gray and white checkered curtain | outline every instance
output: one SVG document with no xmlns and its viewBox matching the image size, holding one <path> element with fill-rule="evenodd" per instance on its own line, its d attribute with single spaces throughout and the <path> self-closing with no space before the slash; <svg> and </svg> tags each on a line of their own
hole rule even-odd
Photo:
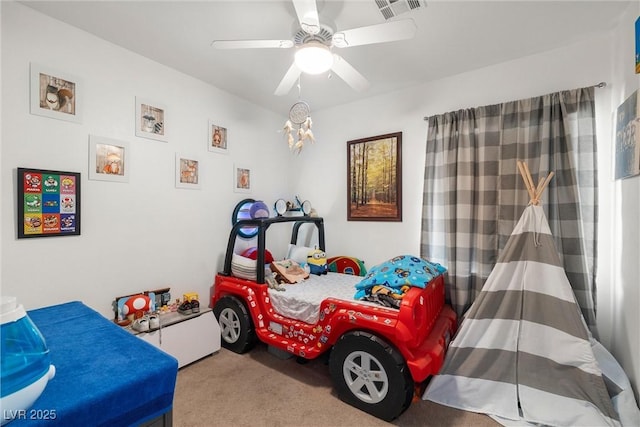
<svg viewBox="0 0 640 427">
<path fill-rule="evenodd" d="M 536 183 L 552 170 L 555 174 L 543 196 L 542 203 L 564 267 L 588 326 L 596 337 L 596 291 L 595 280 L 597 217 L 597 180 L 594 87 L 548 94 L 544 96 L 446 113 L 428 118 L 421 242 L 421 257 L 439 263 L 448 268 L 447 298 L 459 315 L 463 315 L 477 296 L 529 200 L 526 188 L 517 168 L 517 159 L 526 162 Z"/>
</svg>

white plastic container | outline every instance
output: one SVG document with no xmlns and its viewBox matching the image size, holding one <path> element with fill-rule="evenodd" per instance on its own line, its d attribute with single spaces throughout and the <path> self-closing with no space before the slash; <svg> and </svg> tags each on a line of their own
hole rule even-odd
<svg viewBox="0 0 640 427">
<path fill-rule="evenodd" d="M 0 306 L 0 366 L 0 382 L 2 386 L 0 390 L 0 409 L 1 425 L 7 424 L 17 416 L 24 415 L 42 393 L 48 382 L 55 376 L 55 367 L 51 365 L 49 351 L 42 335 L 26 313 L 22 305 L 18 305 L 15 297 L 1 297 Z"/>
</svg>

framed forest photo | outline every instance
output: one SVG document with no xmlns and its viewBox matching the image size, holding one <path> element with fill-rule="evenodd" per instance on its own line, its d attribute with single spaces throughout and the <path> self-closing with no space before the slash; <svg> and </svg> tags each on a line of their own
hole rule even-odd
<svg viewBox="0 0 640 427">
<path fill-rule="evenodd" d="M 347 142 L 347 195 L 348 199 L 347 210 L 347 221 L 402 221 L 402 160 L 401 156 L 402 132 L 397 132 Z"/>
</svg>

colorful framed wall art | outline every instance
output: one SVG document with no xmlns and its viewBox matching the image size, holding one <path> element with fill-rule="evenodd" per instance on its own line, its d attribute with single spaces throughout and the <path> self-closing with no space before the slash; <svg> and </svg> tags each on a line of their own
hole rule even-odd
<svg viewBox="0 0 640 427">
<path fill-rule="evenodd" d="M 81 173 L 28 168 L 17 168 L 17 204 L 18 208 L 17 223 L 17 234 L 19 239 L 23 238 L 80 235 L 80 199 Z"/>
<path fill-rule="evenodd" d="M 636 74 L 640 74 L 640 16 L 635 22 L 635 72 Z"/>
</svg>

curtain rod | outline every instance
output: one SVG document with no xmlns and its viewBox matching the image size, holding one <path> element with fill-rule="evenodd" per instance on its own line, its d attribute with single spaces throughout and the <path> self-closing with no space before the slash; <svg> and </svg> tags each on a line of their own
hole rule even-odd
<svg viewBox="0 0 640 427">
<path fill-rule="evenodd" d="M 591 87 L 598 88 L 603 88 L 607 86 L 607 83 L 603 81 L 596 84 Z M 424 116 L 423 119 L 424 121 L 428 121 L 429 117 L 430 116 Z"/>
</svg>

